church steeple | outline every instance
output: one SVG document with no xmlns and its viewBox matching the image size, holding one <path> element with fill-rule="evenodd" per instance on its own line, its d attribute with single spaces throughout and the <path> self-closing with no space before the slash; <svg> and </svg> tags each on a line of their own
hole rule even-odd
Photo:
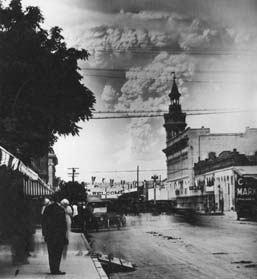
<svg viewBox="0 0 257 279">
<path fill-rule="evenodd" d="M 164 126 L 166 130 L 167 140 L 168 140 L 176 136 L 184 130 L 187 124 L 185 123 L 186 114 L 182 112 L 180 102 L 180 98 L 181 94 L 179 92 L 176 82 L 176 77 L 174 72 L 173 74 L 173 83 L 171 91 L 169 95 L 169 96 L 171 103 L 169 107 L 169 112 L 165 114 L 164 115 L 165 122 Z"/>
</svg>

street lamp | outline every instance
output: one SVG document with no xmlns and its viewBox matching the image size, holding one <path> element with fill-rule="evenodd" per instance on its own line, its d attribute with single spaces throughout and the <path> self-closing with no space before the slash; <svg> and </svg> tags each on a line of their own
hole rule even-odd
<svg viewBox="0 0 257 279">
<path fill-rule="evenodd" d="M 156 182 L 158 178 L 158 176 L 157 175 L 153 175 L 151 178 L 153 179 L 154 193 L 154 205 L 156 205 Z"/>
</svg>

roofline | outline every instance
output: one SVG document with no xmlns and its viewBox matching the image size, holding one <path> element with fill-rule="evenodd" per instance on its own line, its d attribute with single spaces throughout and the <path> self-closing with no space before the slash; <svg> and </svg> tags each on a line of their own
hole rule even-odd
<svg viewBox="0 0 257 279">
<path fill-rule="evenodd" d="M 195 174 L 195 178 L 196 176 L 200 176 L 212 174 L 216 172 L 228 171 L 230 170 L 235 171 L 239 168 L 249 167 L 249 165 L 245 166 L 246 165 L 240 165 L 236 166 L 231 166 L 223 168 L 217 169 L 203 173 L 199 174 Z M 253 166 L 257 167 L 257 165 L 251 165 L 251 166 L 255 167 Z"/>
</svg>

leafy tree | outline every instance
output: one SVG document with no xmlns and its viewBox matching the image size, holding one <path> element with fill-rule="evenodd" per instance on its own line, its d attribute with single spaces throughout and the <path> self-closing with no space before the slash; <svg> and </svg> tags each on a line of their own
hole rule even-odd
<svg viewBox="0 0 257 279">
<path fill-rule="evenodd" d="M 32 7 L 22 8 L 21 0 L 12 0 L 7 7 L 0 3 L 0 144 L 28 164 L 32 158 L 37 158 L 47 153 L 60 135 L 78 135 L 80 127 L 76 123 L 87 120 L 91 117 L 95 98 L 92 92 L 81 83 L 82 77 L 79 73 L 78 60 L 84 60 L 88 58 L 88 52 L 83 49 L 68 48 L 63 38 L 59 27 L 54 27 L 48 31 L 41 27 L 44 19 L 38 7 Z"/>
<path fill-rule="evenodd" d="M 77 204 L 78 202 L 82 202 L 87 200 L 87 196 L 84 183 L 74 182 L 70 182 L 63 183 L 60 188 L 60 198 L 67 198 L 71 204 Z"/>
</svg>

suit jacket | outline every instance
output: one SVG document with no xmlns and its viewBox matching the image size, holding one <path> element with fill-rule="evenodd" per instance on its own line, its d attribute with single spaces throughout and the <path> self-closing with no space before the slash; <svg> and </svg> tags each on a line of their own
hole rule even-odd
<svg viewBox="0 0 257 279">
<path fill-rule="evenodd" d="M 66 218 L 64 209 L 57 203 L 55 202 L 45 208 L 42 218 L 42 226 L 43 234 L 45 238 L 46 241 L 56 242 L 59 241 L 64 244 L 67 242 L 66 236 L 67 228 Z"/>
</svg>

